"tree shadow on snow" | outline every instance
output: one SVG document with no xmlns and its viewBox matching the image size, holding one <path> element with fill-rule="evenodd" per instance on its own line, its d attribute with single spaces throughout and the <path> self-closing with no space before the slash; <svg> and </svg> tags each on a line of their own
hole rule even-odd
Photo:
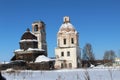
<svg viewBox="0 0 120 80">
<path fill-rule="evenodd" d="M 0 80 L 6 80 L 6 78 L 2 76 L 1 71 L 0 73 Z"/>
</svg>

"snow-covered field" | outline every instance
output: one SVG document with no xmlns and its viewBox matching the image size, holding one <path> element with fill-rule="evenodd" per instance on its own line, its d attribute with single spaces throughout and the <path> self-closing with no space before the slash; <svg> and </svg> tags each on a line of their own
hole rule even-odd
<svg viewBox="0 0 120 80">
<path fill-rule="evenodd" d="M 90 69 L 64 69 L 60 70 L 44 71 L 39 71 L 41 70 L 37 71 L 29 70 L 20 71 L 10 72 L 2 71 L 2 75 L 8 80 L 120 80 L 120 68 L 115 68 L 117 69 L 113 68 L 94 68 Z"/>
</svg>

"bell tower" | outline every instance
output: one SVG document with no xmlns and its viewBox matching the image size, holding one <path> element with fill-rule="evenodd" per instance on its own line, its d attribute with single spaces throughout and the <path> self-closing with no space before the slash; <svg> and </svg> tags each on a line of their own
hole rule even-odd
<svg viewBox="0 0 120 80">
<path fill-rule="evenodd" d="M 39 22 L 34 22 L 32 25 L 32 33 L 37 37 L 38 43 L 38 48 L 41 49 L 45 50 L 45 54 L 47 57 L 47 46 L 46 37 L 45 24 L 43 21 L 37 21 Z"/>
<path fill-rule="evenodd" d="M 77 31 L 76 31 L 74 27 L 70 22 L 70 18 L 67 16 L 66 15 L 63 19 L 63 23 L 60 28 L 57 35 L 57 47 L 55 49 L 55 53 L 56 57 L 55 66 L 56 69 L 65 68 L 79 68 L 81 65 L 80 53 L 80 49 L 78 41 L 79 41 L 78 38 L 79 40 L 79 35 Z"/>
</svg>

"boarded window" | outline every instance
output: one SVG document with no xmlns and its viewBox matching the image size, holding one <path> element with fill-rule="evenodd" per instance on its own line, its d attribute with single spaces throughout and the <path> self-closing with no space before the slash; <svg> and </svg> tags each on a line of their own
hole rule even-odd
<svg viewBox="0 0 120 80">
<path fill-rule="evenodd" d="M 68 56 L 70 56 L 70 52 L 68 50 L 67 55 Z"/>
</svg>

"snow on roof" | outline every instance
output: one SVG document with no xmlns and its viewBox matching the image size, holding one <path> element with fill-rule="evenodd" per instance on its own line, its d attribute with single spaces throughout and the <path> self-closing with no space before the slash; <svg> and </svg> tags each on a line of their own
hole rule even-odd
<svg viewBox="0 0 120 80">
<path fill-rule="evenodd" d="M 37 48 L 28 48 L 27 51 L 45 51 L 45 50 Z"/>
<path fill-rule="evenodd" d="M 45 51 L 45 50 L 37 48 L 28 48 L 26 51 Z M 18 49 L 13 52 L 16 52 L 24 51 L 23 49 L 22 49 Z"/>
<path fill-rule="evenodd" d="M 46 62 L 51 61 L 53 60 L 43 55 L 41 55 L 37 57 L 35 61 L 36 62 Z"/>
<path fill-rule="evenodd" d="M 24 51 L 23 49 L 18 49 L 16 50 L 15 51 L 15 52 Z"/>
<path fill-rule="evenodd" d="M 20 40 L 20 42 L 34 42 L 32 41 L 37 42 L 38 42 L 38 40 L 32 39 L 33 40 L 29 39 L 23 39 L 25 40 Z"/>
</svg>

